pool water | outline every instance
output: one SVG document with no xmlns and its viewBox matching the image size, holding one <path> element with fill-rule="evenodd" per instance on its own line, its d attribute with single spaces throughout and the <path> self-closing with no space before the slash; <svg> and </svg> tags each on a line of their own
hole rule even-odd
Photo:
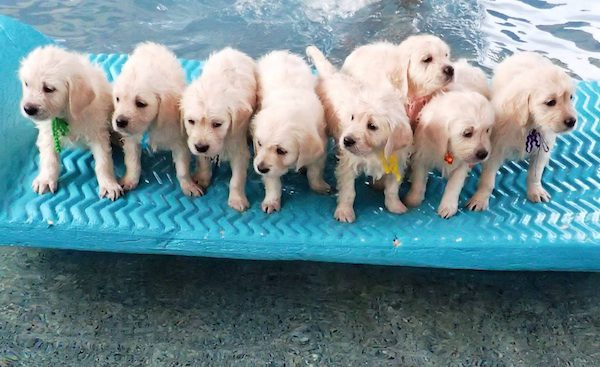
<svg viewBox="0 0 600 367">
<path fill-rule="evenodd" d="M 574 78 L 587 80 L 600 78 L 600 2 L 595 0 L 479 0 L 406 0 L 402 1 L 350 0 L 231 0 L 183 1 L 165 0 L 105 1 L 83 0 L 67 1 L 47 0 L 3 0 L 0 4 L 0 12 L 30 24 L 67 47 L 87 52 L 128 52 L 140 41 L 151 40 L 167 44 L 182 58 L 203 59 L 212 51 L 230 45 L 257 57 L 273 49 L 288 49 L 303 54 L 306 45 L 315 44 L 339 64 L 355 46 L 378 40 L 400 41 L 408 35 L 425 32 L 439 35 L 451 45 L 455 57 L 464 57 L 477 63 L 489 72 L 504 57 L 518 50 L 538 51 L 565 67 Z"/>
</svg>

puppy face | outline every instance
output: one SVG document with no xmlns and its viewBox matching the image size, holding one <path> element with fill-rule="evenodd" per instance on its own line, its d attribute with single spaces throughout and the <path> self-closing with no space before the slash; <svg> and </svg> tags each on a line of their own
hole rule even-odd
<svg viewBox="0 0 600 367">
<path fill-rule="evenodd" d="M 556 133 L 562 133 L 573 129 L 575 125 L 577 116 L 572 103 L 573 93 L 573 87 L 571 82 L 564 73 L 557 71 L 547 73 L 547 77 L 542 79 L 542 83 L 535 86 L 528 98 L 528 106 L 531 117 L 536 125 L 540 127 L 549 129 Z"/>
<path fill-rule="evenodd" d="M 450 61 L 450 48 L 440 39 L 433 36 L 415 36 L 406 40 L 401 46 L 408 48 L 408 55 L 407 78 L 409 91 L 419 97 L 429 95 L 443 88 L 453 80 L 454 73 L 454 69 Z"/>
<path fill-rule="evenodd" d="M 206 108 L 205 104 L 186 94 L 182 103 L 183 124 L 187 133 L 188 138 L 187 143 L 192 154 L 202 156 L 213 157 L 221 153 L 223 149 L 224 142 L 231 128 L 232 122 L 231 115 L 224 106 L 220 108 L 216 106 L 211 107 L 210 111 Z"/>
<path fill-rule="evenodd" d="M 357 112 L 348 114 L 341 118 L 347 122 L 343 124 L 341 136 L 339 140 L 339 146 L 353 154 L 360 156 L 365 156 L 374 152 L 379 151 L 384 147 L 391 132 L 389 123 L 380 116 L 364 111 L 355 111 Z"/>
<path fill-rule="evenodd" d="M 21 111 L 23 115 L 36 121 L 46 120 L 53 117 L 64 115 L 68 101 L 68 86 L 67 81 L 57 76 L 49 74 L 43 70 L 36 68 L 23 69 L 21 75 L 21 79 L 23 94 L 21 102 Z"/>
<path fill-rule="evenodd" d="M 153 121 L 157 118 L 160 104 L 160 97 L 157 95 L 135 85 L 129 85 L 126 81 L 118 82 L 114 85 L 113 94 L 114 111 L 112 123 L 114 130 L 125 135 L 137 135 L 145 132 Z"/>
</svg>

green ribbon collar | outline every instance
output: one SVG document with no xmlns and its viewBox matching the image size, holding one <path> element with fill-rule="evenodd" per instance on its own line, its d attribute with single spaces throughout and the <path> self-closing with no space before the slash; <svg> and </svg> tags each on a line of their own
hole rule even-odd
<svg viewBox="0 0 600 367">
<path fill-rule="evenodd" d="M 60 139 L 69 134 L 69 125 L 66 120 L 61 118 L 56 117 L 52 119 L 52 132 L 54 143 L 55 151 L 59 154 L 62 150 Z"/>
</svg>

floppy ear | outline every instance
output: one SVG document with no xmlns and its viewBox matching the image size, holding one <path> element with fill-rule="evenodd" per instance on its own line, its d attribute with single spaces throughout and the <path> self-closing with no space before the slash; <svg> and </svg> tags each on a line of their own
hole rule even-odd
<svg viewBox="0 0 600 367">
<path fill-rule="evenodd" d="M 415 134 L 416 140 L 422 150 L 424 145 L 429 146 L 429 150 L 434 151 L 436 156 L 443 156 L 448 152 L 449 146 L 449 129 L 447 124 L 438 123 L 443 117 L 436 116 L 435 114 L 424 114 L 422 117 L 422 122 L 426 121 L 427 118 L 427 123 L 420 123 L 417 127 Z M 437 121 L 432 119 L 438 119 Z"/>
<path fill-rule="evenodd" d="M 182 122 L 180 119 L 179 96 L 171 93 L 166 94 L 157 96 L 159 105 L 158 107 L 157 122 L 157 126 L 164 126 L 169 123 L 174 124 L 181 124 Z"/>
<path fill-rule="evenodd" d="M 391 76 L 391 82 L 394 87 L 400 91 L 401 95 L 405 96 L 409 96 L 409 77 L 410 59 L 409 55 L 403 55 L 400 65 L 394 70 Z"/>
<path fill-rule="evenodd" d="M 407 146 L 410 146 L 413 142 L 413 134 L 410 125 L 404 123 L 400 123 L 392 129 L 385 146 L 384 151 L 385 158 L 387 159 L 395 152 Z"/>
<path fill-rule="evenodd" d="M 69 106 L 69 114 L 76 117 L 94 100 L 96 95 L 91 86 L 83 76 L 79 75 L 75 75 L 68 80 Z"/>
<path fill-rule="evenodd" d="M 313 131 L 308 133 L 304 136 L 304 140 L 298 142 L 299 148 L 299 153 L 296 165 L 296 171 L 308 164 L 316 160 L 320 156 L 325 153 L 325 144 L 326 144 L 316 131 Z"/>
<path fill-rule="evenodd" d="M 509 83 L 509 85 L 502 89 L 497 93 L 493 94 L 493 98 L 492 100 L 498 115 L 498 120 L 507 121 L 514 121 L 523 127 L 528 124 L 530 112 L 530 91 L 526 86 L 525 89 L 521 83 L 522 82 L 514 81 Z"/>
<path fill-rule="evenodd" d="M 253 112 L 252 105 L 246 104 L 243 106 L 241 106 L 237 109 L 233 111 L 229 111 L 230 116 L 231 120 L 231 124 L 230 128 L 232 134 L 246 133 L 248 129 L 248 125 Z"/>
</svg>

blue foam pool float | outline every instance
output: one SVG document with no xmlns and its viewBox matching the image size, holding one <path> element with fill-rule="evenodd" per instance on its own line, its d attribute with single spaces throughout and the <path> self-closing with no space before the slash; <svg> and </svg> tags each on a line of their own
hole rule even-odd
<svg viewBox="0 0 600 367">
<path fill-rule="evenodd" d="M 383 195 L 357 181 L 356 224 L 342 224 L 333 220 L 336 196 L 320 196 L 311 192 L 301 174 L 289 174 L 284 178 L 283 210 L 268 216 L 259 209 L 264 187 L 252 171 L 246 188 L 252 207 L 242 215 L 227 207 L 229 169 L 226 165 L 216 170 L 214 183 L 203 198 L 186 198 L 178 188 L 170 155 L 145 152 L 142 159 L 143 173 L 139 188 L 115 202 L 98 198 L 92 158 L 89 152 L 77 149 L 64 151 L 61 156 L 63 164 L 58 193 L 39 196 L 29 188 L 37 172 L 38 154 L 34 144 L 37 129 L 19 113 L 20 86 L 17 76 L 19 62 L 33 47 L 53 42 L 32 28 L 7 17 L 0 17 L 0 170 L 0 243 L 5 245 L 100 251 L 189 255 L 246 259 L 305 260 L 411 266 L 509 270 L 600 270 L 600 98 L 600 85 L 596 82 L 579 82 L 575 100 L 580 122 L 575 132 L 559 139 L 543 181 L 554 199 L 548 204 L 531 204 L 525 197 L 526 162 L 507 163 L 502 169 L 487 213 L 473 213 L 463 210 L 450 220 L 441 219 L 435 214 L 445 182 L 436 175 L 431 176 L 424 205 L 401 216 L 393 215 L 383 209 Z M 99 54 L 89 57 L 102 66 L 111 80 L 118 74 L 127 56 Z M 479 170 L 475 169 L 468 179 L 460 198 L 461 205 L 474 191 Z M 181 60 L 190 81 L 201 71 L 201 61 Z M 115 152 L 117 174 L 123 174 L 122 154 Z M 328 180 L 333 183 L 332 168 L 335 162 L 331 155 L 328 167 Z"/>
</svg>

